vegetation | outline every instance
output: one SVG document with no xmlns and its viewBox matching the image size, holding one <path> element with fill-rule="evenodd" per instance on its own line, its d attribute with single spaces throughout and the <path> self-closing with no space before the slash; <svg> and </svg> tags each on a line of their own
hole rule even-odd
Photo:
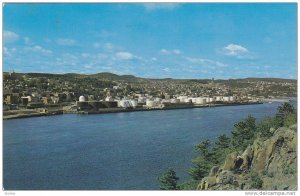
<svg viewBox="0 0 300 196">
<path fill-rule="evenodd" d="M 273 135 L 271 129 L 276 129 L 282 126 L 290 126 L 297 123 L 297 112 L 295 108 L 289 103 L 285 103 L 278 107 L 275 117 L 266 117 L 260 122 L 256 123 L 256 119 L 252 116 L 249 116 L 245 119 L 235 124 L 230 136 L 223 134 L 218 137 L 215 141 L 211 141 L 207 139 L 201 142 L 195 146 L 195 149 L 198 154 L 196 158 L 192 160 L 192 168 L 190 168 L 189 173 L 193 180 L 184 183 L 178 188 L 183 189 L 196 189 L 197 185 L 202 179 L 204 177 L 208 175 L 210 171 L 213 166 L 217 166 L 223 163 L 227 155 L 232 152 L 237 151 L 241 152 L 245 150 L 248 145 L 252 144 L 257 135 L 267 139 Z M 251 187 L 255 189 L 261 189 L 263 181 L 260 178 L 258 174 L 250 173 L 249 176 L 251 180 Z M 287 173 L 295 171 L 292 169 L 286 168 Z M 272 176 L 274 174 L 265 174 L 268 176 Z"/>
<path fill-rule="evenodd" d="M 250 184 L 251 188 L 256 189 L 260 189 L 262 188 L 263 182 L 259 175 L 256 173 L 251 173 L 250 176 Z"/>
<path fill-rule="evenodd" d="M 246 119 L 239 122 L 234 125 L 234 128 L 232 132 L 230 133 L 232 134 L 231 141 L 233 148 L 237 149 L 238 150 L 243 150 L 250 144 L 252 144 L 255 138 L 256 129 L 255 118 L 250 115 Z"/>
<path fill-rule="evenodd" d="M 178 179 L 180 179 L 176 176 L 176 172 L 171 168 L 170 168 L 159 178 L 160 184 L 160 189 L 163 190 L 178 190 L 179 188 L 177 184 Z"/>
</svg>

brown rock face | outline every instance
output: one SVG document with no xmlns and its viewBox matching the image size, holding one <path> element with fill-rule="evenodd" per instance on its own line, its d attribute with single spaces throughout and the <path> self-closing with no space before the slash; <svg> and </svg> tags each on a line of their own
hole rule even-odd
<svg viewBox="0 0 300 196">
<path fill-rule="evenodd" d="M 250 173 L 255 173 L 262 181 L 262 189 L 271 190 L 297 190 L 297 154 L 296 150 L 297 146 L 297 125 L 294 125 L 288 128 L 284 127 L 274 130 L 274 135 L 265 141 L 261 138 L 257 138 L 253 143 L 253 145 L 247 147 L 247 148 L 240 156 L 238 152 L 233 152 L 226 157 L 223 167 L 213 167 L 209 176 L 204 178 L 199 185 L 198 188 L 202 190 L 230 190 L 253 189 Z"/>
</svg>

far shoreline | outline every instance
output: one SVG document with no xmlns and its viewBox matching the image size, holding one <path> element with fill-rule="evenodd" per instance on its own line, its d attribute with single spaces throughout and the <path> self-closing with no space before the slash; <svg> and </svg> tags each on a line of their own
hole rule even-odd
<svg viewBox="0 0 300 196">
<path fill-rule="evenodd" d="M 152 111 L 156 111 L 160 110 L 162 111 L 167 110 L 188 109 L 200 108 L 219 107 L 234 106 L 251 105 L 264 104 L 261 102 L 250 102 L 248 103 L 243 103 L 217 104 L 197 105 L 188 106 L 176 107 L 153 108 L 133 108 L 129 109 L 121 108 L 109 108 L 98 111 L 84 111 L 68 112 L 64 112 L 60 111 L 49 113 L 38 113 L 24 114 L 20 113 L 20 114 L 9 115 L 3 116 L 3 120 L 17 119 L 22 118 L 29 118 L 45 116 L 49 116 L 67 114 L 77 114 L 84 115 L 97 114 L 118 113 L 135 112 Z"/>
</svg>

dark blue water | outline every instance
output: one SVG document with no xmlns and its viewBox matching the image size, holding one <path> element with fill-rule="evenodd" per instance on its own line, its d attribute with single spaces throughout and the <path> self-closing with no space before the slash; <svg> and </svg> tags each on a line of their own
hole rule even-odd
<svg viewBox="0 0 300 196">
<path fill-rule="evenodd" d="M 65 115 L 8 120 L 4 120 L 3 139 L 4 149 L 3 153 L 4 161 L 4 188 L 8 190 L 27 189 L 31 190 L 40 189 L 48 190 L 53 189 L 61 189 L 68 190 L 79 189 L 83 190 L 92 189 L 102 190 L 111 189 L 123 190 L 128 189 L 159 189 L 158 178 L 168 167 L 173 167 L 182 181 L 190 178 L 187 171 L 191 164 L 190 160 L 194 157 L 194 145 L 198 143 L 205 138 L 213 139 L 222 133 L 230 134 L 234 123 L 246 117 L 250 114 L 261 120 L 266 115 L 274 115 L 279 103 L 223 107 L 139 112 L 90 115 Z"/>
</svg>

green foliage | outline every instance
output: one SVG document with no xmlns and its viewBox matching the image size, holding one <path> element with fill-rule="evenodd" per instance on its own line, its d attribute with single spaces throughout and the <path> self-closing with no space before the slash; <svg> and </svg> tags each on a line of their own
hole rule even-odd
<svg viewBox="0 0 300 196">
<path fill-rule="evenodd" d="M 271 127 L 272 128 L 277 129 L 279 126 L 278 121 L 276 121 L 276 118 L 266 117 L 259 123 L 258 122 L 257 128 L 257 132 L 259 132 L 260 133 L 262 137 L 267 138 L 273 135 L 274 134 L 270 132 Z"/>
<path fill-rule="evenodd" d="M 232 134 L 231 141 L 232 144 L 235 149 L 240 150 L 244 150 L 248 145 L 253 143 L 255 134 L 256 132 L 256 126 L 255 121 L 256 119 L 250 115 L 246 119 L 239 122 L 234 125 L 234 130 L 230 133 Z"/>
<path fill-rule="evenodd" d="M 272 172 L 268 172 L 267 168 L 266 170 L 265 168 L 262 173 L 262 175 L 266 176 L 270 178 L 273 178 L 274 177 L 274 173 Z"/>
<path fill-rule="evenodd" d="M 270 132 L 270 128 L 276 129 L 283 125 L 288 126 L 295 124 L 297 120 L 296 110 L 290 104 L 286 103 L 279 107 L 276 117 L 266 117 L 260 122 L 256 124 L 256 120 L 254 117 L 250 116 L 243 120 L 235 124 L 230 136 L 226 136 L 225 134 L 220 135 L 213 143 L 209 140 L 203 140 L 202 142 L 195 146 L 195 148 L 199 154 L 196 158 L 192 160 L 192 168 L 189 169 L 189 173 L 193 180 L 180 185 L 179 188 L 185 190 L 196 189 L 197 185 L 202 178 L 208 175 L 210 171 L 213 166 L 223 164 L 224 161 L 229 153 L 236 151 L 241 151 L 245 150 L 247 146 L 252 144 L 255 138 L 257 133 L 260 133 L 260 136 L 267 138 L 271 137 L 272 133 Z M 263 181 L 257 173 L 250 173 L 250 184 L 252 188 L 257 189 L 262 189 Z M 286 168 L 283 172 L 290 173 L 294 173 L 296 172 L 295 168 Z M 267 176 L 271 178 L 275 175 L 264 170 L 263 175 Z"/>
<path fill-rule="evenodd" d="M 221 164 L 225 159 L 228 154 L 234 151 L 234 150 L 231 145 L 231 138 L 225 135 L 226 134 L 221 134 L 217 139 L 214 144 L 214 147 L 212 148 L 211 157 L 212 157 L 211 160 L 215 165 Z"/>
<path fill-rule="evenodd" d="M 290 103 L 286 102 L 285 103 L 278 107 L 276 116 L 276 120 L 277 120 L 280 126 L 285 126 L 285 125 L 290 123 L 295 122 L 292 116 L 290 115 L 296 114 L 296 110 L 295 109 Z M 289 118 L 287 122 L 285 122 L 287 118 Z"/>
<path fill-rule="evenodd" d="M 216 149 L 229 148 L 230 146 L 230 141 L 231 141 L 230 137 L 229 137 L 224 134 L 223 134 L 221 135 L 217 138 L 217 139 L 215 143 L 215 147 Z"/>
<path fill-rule="evenodd" d="M 179 178 L 176 176 L 176 172 L 171 168 L 169 168 L 159 179 L 160 185 L 160 189 L 163 190 L 178 190 L 177 182 Z"/>
<path fill-rule="evenodd" d="M 195 146 L 196 150 L 200 152 L 202 156 L 207 157 L 209 153 L 209 148 L 211 144 L 210 145 L 210 140 L 207 139 L 203 141 L 199 144 Z"/>
<path fill-rule="evenodd" d="M 194 180 L 200 180 L 204 177 L 208 175 L 211 168 L 213 166 L 211 161 L 206 160 L 206 159 L 201 156 L 193 160 L 192 159 L 193 166 L 189 171 L 189 173 Z"/>
<path fill-rule="evenodd" d="M 284 126 L 288 127 L 297 123 L 297 115 L 295 114 L 288 114 L 284 120 Z"/>
<path fill-rule="evenodd" d="M 290 165 L 286 167 L 285 167 L 283 171 L 284 174 L 295 174 L 296 172 L 296 168 Z"/>
<path fill-rule="evenodd" d="M 189 181 L 188 181 L 178 185 L 178 189 L 181 190 L 196 190 L 199 183 L 199 181 L 191 180 Z"/>
<path fill-rule="evenodd" d="M 256 173 L 251 173 L 250 176 L 250 184 L 251 188 L 257 189 L 261 189 L 263 184 L 263 182 L 259 175 Z"/>
</svg>

